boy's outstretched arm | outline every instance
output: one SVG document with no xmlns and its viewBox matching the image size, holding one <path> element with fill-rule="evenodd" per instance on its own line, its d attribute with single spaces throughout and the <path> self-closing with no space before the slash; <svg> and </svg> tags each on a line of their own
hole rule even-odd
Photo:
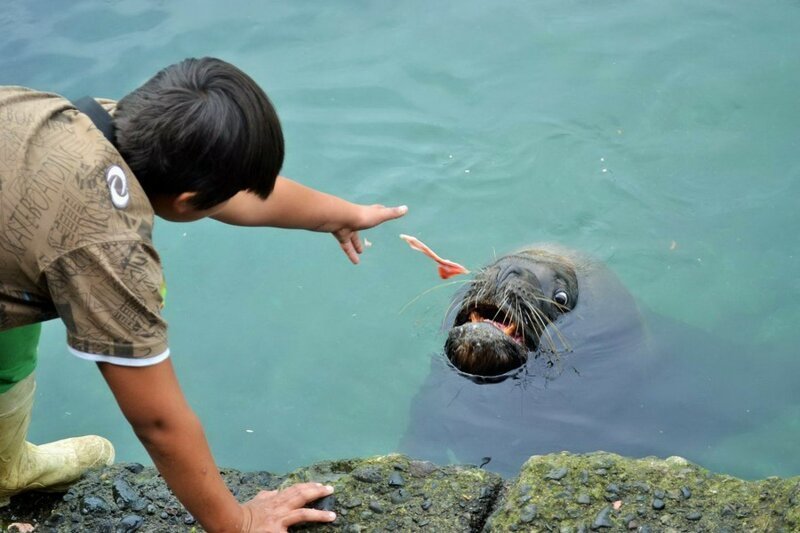
<svg viewBox="0 0 800 533">
<path fill-rule="evenodd" d="M 201 424 L 185 400 L 169 359 L 153 366 L 131 367 L 98 363 L 101 372 L 112 391 L 123 413 L 150 455 L 159 471 L 177 497 L 208 532 L 285 532 L 291 525 L 302 522 L 329 522 L 336 518 L 333 513 L 304 508 L 309 502 L 330 494 L 333 489 L 314 483 L 298 484 L 281 491 L 263 491 L 246 504 L 239 504 L 232 495 L 222 479 L 207 444 Z"/>
<path fill-rule="evenodd" d="M 305 186 L 279 175 L 276 181 L 273 192 L 266 200 L 246 191 L 241 192 L 230 199 L 223 209 L 212 216 L 216 219 L 231 224 L 243 226 L 267 226 L 307 230 L 332 233 L 339 242 L 344 252 L 353 263 L 358 263 L 358 256 L 364 249 L 358 234 L 359 230 L 371 228 L 389 220 L 403 216 L 407 210 L 406 206 L 394 207 L 387 207 L 380 205 L 359 205 Z"/>
</svg>

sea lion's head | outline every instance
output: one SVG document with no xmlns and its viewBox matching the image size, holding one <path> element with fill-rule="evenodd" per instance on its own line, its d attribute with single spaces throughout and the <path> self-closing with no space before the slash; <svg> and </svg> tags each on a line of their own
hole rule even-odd
<svg viewBox="0 0 800 533">
<path fill-rule="evenodd" d="M 574 308 L 578 299 L 578 284 L 575 265 L 572 259 L 551 251 L 537 248 L 524 250 L 501 258 L 480 271 L 465 290 L 456 297 L 451 315 L 452 323 L 445 346 L 446 355 L 456 368 L 469 375 L 489 377 L 502 375 L 524 365 L 531 353 L 538 351 L 546 327 Z"/>
</svg>

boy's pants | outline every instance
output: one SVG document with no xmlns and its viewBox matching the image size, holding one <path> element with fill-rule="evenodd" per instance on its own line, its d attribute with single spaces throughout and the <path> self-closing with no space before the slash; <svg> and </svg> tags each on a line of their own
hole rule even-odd
<svg viewBox="0 0 800 533">
<path fill-rule="evenodd" d="M 30 375 L 35 369 L 37 360 L 38 344 L 41 332 L 41 323 L 36 323 L 0 332 L 0 394 L 7 392 L 10 388 Z"/>
<path fill-rule="evenodd" d="M 32 371 L 35 366 L 40 324 L 0 332 L 0 507 L 7 505 L 10 497 L 27 490 L 39 490 L 56 491 L 64 490 L 90 468 L 112 464 L 114 456 L 114 449 L 110 442 L 99 436 L 89 436 L 67 439 L 39 446 L 33 445 L 25 440 L 30 420 L 35 388 L 35 379 Z"/>
</svg>

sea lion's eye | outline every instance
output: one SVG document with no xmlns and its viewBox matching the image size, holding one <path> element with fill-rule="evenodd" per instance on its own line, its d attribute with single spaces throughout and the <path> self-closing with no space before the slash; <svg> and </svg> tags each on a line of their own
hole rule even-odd
<svg viewBox="0 0 800 533">
<path fill-rule="evenodd" d="M 569 302 L 569 297 L 567 293 L 563 290 L 559 290 L 554 293 L 553 298 L 554 302 L 560 306 L 566 306 Z"/>
</svg>

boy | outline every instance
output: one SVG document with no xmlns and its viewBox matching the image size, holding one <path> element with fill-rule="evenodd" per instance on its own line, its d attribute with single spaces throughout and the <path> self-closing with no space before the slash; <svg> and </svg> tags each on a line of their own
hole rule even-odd
<svg viewBox="0 0 800 533">
<path fill-rule="evenodd" d="M 232 65 L 213 58 L 189 59 L 166 68 L 118 102 L 85 103 L 90 118 L 61 97 L 18 87 L 0 87 L 0 506 L 25 489 L 63 490 L 89 468 L 111 464 L 115 453 L 110 442 L 94 435 L 35 446 L 25 441 L 33 398 L 36 351 L 41 322 L 59 316 L 67 327 L 69 350 L 78 357 L 96 362 L 122 411 L 174 493 L 207 531 L 282 531 L 299 522 L 334 521 L 334 513 L 304 508 L 307 503 L 331 493 L 333 489 L 309 482 L 278 492 L 264 492 L 241 506 L 224 485 L 205 440 L 201 424 L 184 399 L 169 359 L 166 326 L 161 314 L 163 279 L 159 258 L 150 239 L 154 214 L 171 221 L 192 221 L 207 217 L 235 225 L 298 228 L 332 233 L 353 264 L 363 250 L 358 231 L 404 215 L 406 207 L 360 206 L 314 190 L 277 175 L 285 155 L 279 119 L 265 94 L 252 79 Z"/>
</svg>

